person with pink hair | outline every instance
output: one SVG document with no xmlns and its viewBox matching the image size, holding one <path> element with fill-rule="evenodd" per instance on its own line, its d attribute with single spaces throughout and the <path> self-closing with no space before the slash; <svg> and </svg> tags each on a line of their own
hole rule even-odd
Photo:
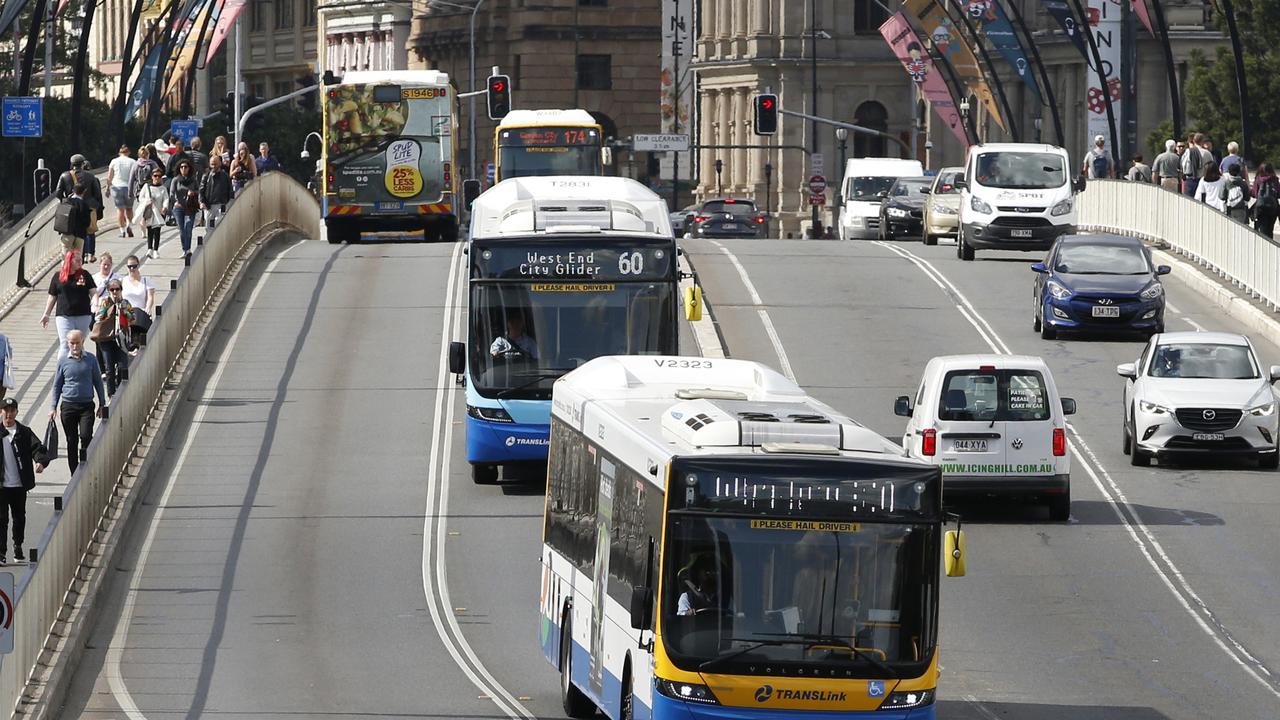
<svg viewBox="0 0 1280 720">
<path fill-rule="evenodd" d="M 70 331 L 78 329 L 87 337 L 90 329 L 92 317 L 92 300 L 96 284 L 91 274 L 82 267 L 81 253 L 73 250 L 65 253 L 61 268 L 50 281 L 45 312 L 40 321 L 42 328 L 47 328 L 51 314 L 56 310 L 56 326 L 59 338 L 58 363 L 68 355 L 67 335 Z"/>
</svg>

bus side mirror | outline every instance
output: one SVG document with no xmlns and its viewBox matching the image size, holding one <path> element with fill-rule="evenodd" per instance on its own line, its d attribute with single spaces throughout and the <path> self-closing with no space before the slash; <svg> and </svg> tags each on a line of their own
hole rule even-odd
<svg viewBox="0 0 1280 720">
<path fill-rule="evenodd" d="M 899 416 L 910 417 L 912 414 L 912 410 L 910 406 L 910 398 L 904 395 L 896 398 L 894 406 L 894 413 Z"/>
<path fill-rule="evenodd" d="M 631 595 L 630 608 L 631 624 L 632 628 L 641 631 L 650 629 L 652 625 L 652 614 L 653 598 L 651 589 L 644 586 L 634 587 Z"/>
<path fill-rule="evenodd" d="M 1278 380 L 1280 380 L 1280 365 L 1272 365 L 1269 369 L 1269 377 L 1271 382 L 1274 383 Z"/>
<path fill-rule="evenodd" d="M 695 285 L 685 289 L 684 294 L 684 308 L 686 320 L 690 322 L 699 322 L 702 318 L 702 291 L 699 286 Z"/>
<path fill-rule="evenodd" d="M 601 148 L 601 159 L 602 167 L 610 167 L 613 163 L 612 147 L 606 146 Z"/>
<path fill-rule="evenodd" d="M 953 530 L 945 532 L 944 550 L 945 554 L 944 562 L 946 577 L 963 577 L 966 573 L 966 546 L 964 530 Z"/>
<path fill-rule="evenodd" d="M 450 372 L 454 374 L 461 374 L 465 372 L 465 345 L 460 342 L 450 342 L 448 357 Z"/>
<path fill-rule="evenodd" d="M 1074 415 L 1077 411 L 1077 406 L 1076 401 L 1072 398 L 1067 398 L 1065 397 L 1060 400 L 1064 415 Z"/>
<path fill-rule="evenodd" d="M 470 210 L 472 205 L 475 200 L 481 193 L 481 182 L 477 179 L 468 179 L 463 182 L 463 193 L 464 205 L 467 210 Z"/>
</svg>

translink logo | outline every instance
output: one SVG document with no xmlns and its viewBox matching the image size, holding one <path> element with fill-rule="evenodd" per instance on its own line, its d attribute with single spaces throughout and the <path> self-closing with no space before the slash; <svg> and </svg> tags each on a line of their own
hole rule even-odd
<svg viewBox="0 0 1280 720">
<path fill-rule="evenodd" d="M 506 447 L 513 447 L 517 445 L 526 446 L 544 446 L 549 445 L 549 440 L 544 438 L 525 438 L 513 436 L 509 436 L 505 441 Z"/>
<path fill-rule="evenodd" d="M 779 700 L 830 702 L 845 702 L 847 693 L 817 690 L 808 691 L 781 689 L 776 689 L 769 685 L 763 685 L 755 691 L 756 702 L 763 703 L 775 698 Z"/>
</svg>

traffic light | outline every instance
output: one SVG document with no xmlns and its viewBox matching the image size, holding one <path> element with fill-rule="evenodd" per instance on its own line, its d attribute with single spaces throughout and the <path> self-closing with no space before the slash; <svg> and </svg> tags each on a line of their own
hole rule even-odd
<svg viewBox="0 0 1280 720">
<path fill-rule="evenodd" d="M 493 75 L 488 78 L 487 93 L 488 115 L 491 120 L 500 120 L 512 110 L 510 78 L 506 75 Z"/>
<path fill-rule="evenodd" d="M 754 96 L 754 134 L 762 136 L 776 134 L 778 126 L 778 100 L 776 94 L 765 93 Z"/>
</svg>

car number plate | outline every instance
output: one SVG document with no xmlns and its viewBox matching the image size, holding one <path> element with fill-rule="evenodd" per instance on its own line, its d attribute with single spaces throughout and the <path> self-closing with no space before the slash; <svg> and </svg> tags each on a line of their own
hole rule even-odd
<svg viewBox="0 0 1280 720">
<path fill-rule="evenodd" d="M 1033 231 L 1029 229 L 1014 229 L 1010 231 L 1011 237 L 1016 238 L 1033 238 Z"/>
<path fill-rule="evenodd" d="M 988 441 L 984 439 L 959 439 L 953 441 L 953 450 L 956 452 L 987 452 L 988 448 Z"/>
<path fill-rule="evenodd" d="M 727 230 L 735 230 L 739 227 L 737 223 L 733 223 L 724 223 L 723 228 Z"/>
<path fill-rule="evenodd" d="M 1092 317 L 1117 318 L 1120 316 L 1120 308 L 1115 306 L 1094 306 L 1092 309 Z"/>
<path fill-rule="evenodd" d="M 1221 433 L 1196 433 L 1192 434 L 1193 440 L 1200 441 L 1222 441 L 1225 436 Z"/>
</svg>

